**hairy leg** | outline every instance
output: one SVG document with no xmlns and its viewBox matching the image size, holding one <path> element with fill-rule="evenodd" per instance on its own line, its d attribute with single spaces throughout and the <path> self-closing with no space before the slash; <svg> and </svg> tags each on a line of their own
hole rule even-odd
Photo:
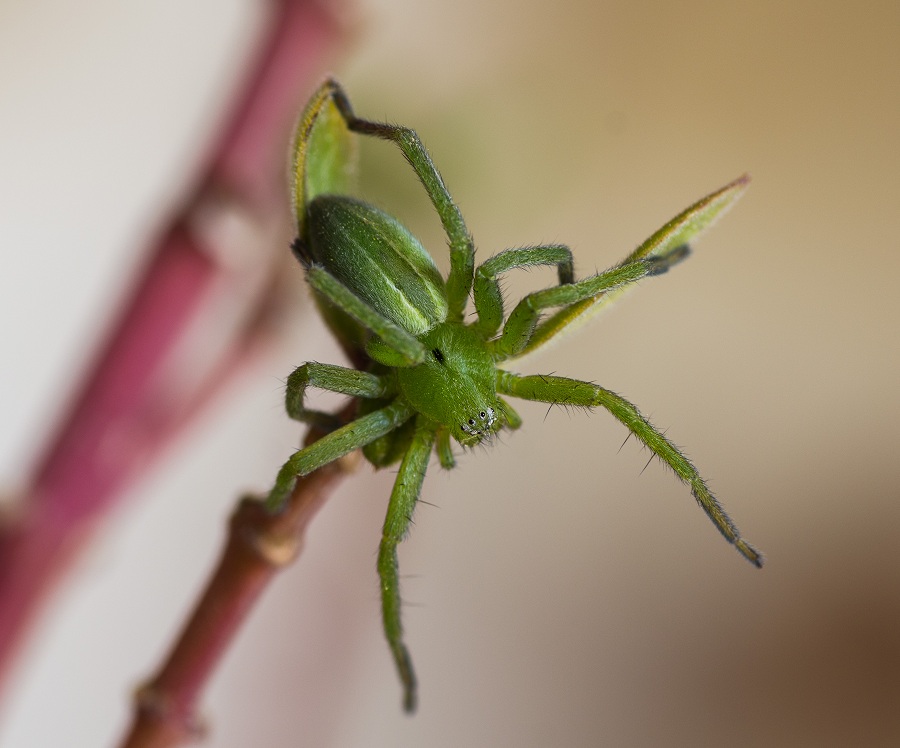
<svg viewBox="0 0 900 748">
<path fill-rule="evenodd" d="M 384 317 L 358 297 L 325 269 L 312 264 L 307 270 L 307 280 L 313 288 L 358 322 L 378 336 L 385 346 L 393 355 L 390 362 L 392 366 L 411 366 L 422 361 L 426 354 L 426 349 L 412 334 Z"/>
<path fill-rule="evenodd" d="M 746 189 L 750 181 L 748 174 L 743 176 L 702 198 L 674 217 L 642 243 L 620 263 L 620 267 L 642 260 L 655 264 L 649 275 L 659 274 L 686 257 L 689 252 L 689 243 L 693 243 L 699 236 L 733 205 Z M 522 355 L 541 347 L 561 331 L 577 320 L 586 321 L 621 296 L 630 287 L 622 286 L 575 303 L 559 310 L 540 323 L 521 352 Z"/>
<path fill-rule="evenodd" d="M 547 375 L 521 376 L 502 371 L 498 375 L 498 392 L 529 400 L 585 407 L 602 406 L 629 429 L 633 434 L 674 471 L 679 478 L 690 486 L 693 495 L 708 516 L 726 539 L 735 546 L 742 555 L 759 568 L 763 562 L 761 554 L 742 538 L 738 530 L 688 458 L 646 419 L 633 404 L 616 394 L 599 386 L 577 380 Z"/>
<path fill-rule="evenodd" d="M 449 307 L 449 319 L 461 321 L 472 283 L 474 264 L 474 244 L 460 212 L 447 189 L 441 176 L 416 132 L 406 127 L 364 120 L 356 117 L 346 93 L 335 83 L 331 95 L 351 131 L 391 141 L 397 145 L 418 176 L 440 218 L 449 241 L 451 268 L 447 284 Z"/>
<path fill-rule="evenodd" d="M 485 340 L 493 337 L 500 328 L 504 317 L 503 301 L 497 278 L 499 274 L 513 269 L 557 265 L 560 285 L 573 283 L 574 277 L 573 261 L 571 250 L 563 245 L 547 245 L 506 250 L 495 255 L 480 265 L 475 271 L 473 287 L 473 297 L 478 319 L 475 326 Z"/>
<path fill-rule="evenodd" d="M 294 453 L 278 472 L 275 483 L 266 500 L 267 508 L 271 511 L 278 511 L 291 493 L 298 477 L 303 476 L 371 442 L 403 424 L 413 415 L 413 408 L 402 399 L 398 399 L 386 407 L 361 417 L 329 433 L 309 446 Z"/>
<path fill-rule="evenodd" d="M 390 499 L 378 555 L 377 567 L 381 583 L 383 621 L 385 633 L 404 688 L 404 710 L 412 713 L 416 707 L 416 680 L 410 656 L 403 642 L 397 556 L 397 546 L 406 536 L 421 489 L 435 437 L 435 429 L 420 415 L 417 420 L 417 427 L 408 451 L 402 460 Z"/>
<path fill-rule="evenodd" d="M 351 396 L 372 399 L 382 398 L 392 394 L 388 379 L 364 372 L 334 365 L 308 362 L 295 369 L 288 378 L 286 392 L 286 411 L 291 418 L 317 427 L 325 431 L 332 431 L 341 426 L 342 422 L 334 414 L 308 409 L 304 406 L 305 391 L 309 386 L 328 391 Z"/>
<path fill-rule="evenodd" d="M 642 260 L 632 263 L 616 267 L 573 283 L 553 287 L 528 294 L 520 301 L 509 316 L 499 338 L 493 342 L 493 353 L 495 360 L 500 361 L 519 355 L 524 351 L 534 332 L 540 316 L 545 309 L 574 304 L 622 286 L 636 282 L 650 273 L 652 267 Z"/>
</svg>

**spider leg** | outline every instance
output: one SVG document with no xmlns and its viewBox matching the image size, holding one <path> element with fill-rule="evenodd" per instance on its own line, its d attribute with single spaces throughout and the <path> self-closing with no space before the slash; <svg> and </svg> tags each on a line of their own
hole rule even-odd
<svg viewBox="0 0 900 748">
<path fill-rule="evenodd" d="M 397 555 L 397 544 L 406 537 L 427 468 L 430 453 L 435 440 L 435 428 L 419 415 L 416 424 L 416 430 L 408 450 L 401 463 L 390 499 L 379 550 L 377 565 L 381 586 L 383 623 L 385 632 L 404 690 L 404 710 L 412 713 L 416 707 L 416 679 L 409 653 L 403 641 Z"/>
<path fill-rule="evenodd" d="M 518 355 L 524 355 L 544 345 L 558 333 L 576 321 L 583 322 L 622 296 L 622 295 L 634 285 L 626 284 L 612 289 L 604 290 L 594 295 L 563 307 L 545 319 L 541 320 L 534 330 L 529 340 Z M 668 248 L 666 252 L 650 255 L 642 260 L 647 266 L 646 278 L 666 273 L 669 269 L 687 258 L 691 252 L 690 245 L 683 244 L 673 248 Z M 633 260 L 626 260 L 617 267 L 623 267 Z"/>
<path fill-rule="evenodd" d="M 541 313 L 548 308 L 570 305 L 634 282 L 654 272 L 659 272 L 656 266 L 645 259 L 618 266 L 611 269 L 576 282 L 553 287 L 528 294 L 517 305 L 509 316 L 499 338 L 491 343 L 495 360 L 500 361 L 520 355 L 524 352 L 534 332 Z"/>
<path fill-rule="evenodd" d="M 672 468 L 678 478 L 690 487 L 693 495 L 707 515 L 727 540 L 734 545 L 741 554 L 757 567 L 763 566 L 763 559 L 760 553 L 742 538 L 737 528 L 687 457 L 645 418 L 634 405 L 618 395 L 606 389 L 586 382 L 555 376 L 520 376 L 498 370 L 498 392 L 529 400 L 585 407 L 601 406 L 605 408 L 656 455 Z"/>
<path fill-rule="evenodd" d="M 327 434 L 317 441 L 293 454 L 278 472 L 275 483 L 266 500 L 268 511 L 278 511 L 286 500 L 295 486 L 297 478 L 306 475 L 360 447 L 364 446 L 402 425 L 413 415 L 414 410 L 405 400 L 398 398 L 389 405 L 359 418 Z"/>
<path fill-rule="evenodd" d="M 392 366 L 412 366 L 420 362 L 425 358 L 426 350 L 416 337 L 398 325 L 384 317 L 356 295 L 325 269 L 316 265 L 311 265 L 307 270 L 307 280 L 312 287 L 336 306 L 376 335 L 384 345 L 380 347 L 384 353 L 382 362 Z"/>
<path fill-rule="evenodd" d="M 743 176 L 702 198 L 680 213 L 653 234 L 620 263 L 620 267 L 641 260 L 649 261 L 652 265 L 647 275 L 659 275 L 689 255 L 689 245 L 733 205 L 746 189 L 750 180 L 748 174 Z M 586 321 L 620 297 L 630 286 L 621 286 L 575 303 L 556 312 L 540 323 L 521 352 L 522 356 L 542 346 L 575 321 Z"/>
<path fill-rule="evenodd" d="M 478 320 L 475 326 L 485 340 L 492 338 L 500 328 L 504 317 L 503 302 L 497 276 L 512 269 L 556 265 L 558 269 L 559 285 L 571 284 L 574 279 L 573 260 L 571 250 L 563 245 L 547 245 L 505 250 L 488 259 L 476 269 L 473 286 L 473 297 Z"/>
<path fill-rule="evenodd" d="M 449 241 L 451 266 L 447 287 L 450 320 L 462 320 L 464 309 L 471 289 L 474 265 L 474 243 L 463 218 L 445 185 L 441 176 L 416 132 L 409 128 L 392 124 L 368 121 L 356 117 L 348 98 L 342 88 L 334 81 L 328 91 L 351 131 L 391 141 L 396 144 L 416 173 L 439 216 Z"/>
<path fill-rule="evenodd" d="M 333 414 L 304 408 L 305 389 L 310 386 L 320 389 L 341 394 L 370 399 L 383 398 L 393 393 L 389 379 L 365 372 L 329 364 L 306 362 L 292 372 L 287 381 L 285 404 L 287 413 L 291 418 L 317 427 L 325 431 L 331 431 L 341 426 L 343 422 Z"/>
</svg>

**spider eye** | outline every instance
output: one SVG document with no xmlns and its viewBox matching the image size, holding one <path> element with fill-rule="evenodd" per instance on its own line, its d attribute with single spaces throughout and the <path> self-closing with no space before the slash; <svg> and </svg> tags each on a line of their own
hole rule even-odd
<svg viewBox="0 0 900 748">
<path fill-rule="evenodd" d="M 471 425 L 474 426 L 475 424 L 475 420 L 471 418 L 470 418 L 468 422 L 470 426 Z"/>
<path fill-rule="evenodd" d="M 485 411 L 481 411 L 480 413 L 480 417 L 481 419 L 485 419 L 486 418 L 486 414 Z"/>
</svg>

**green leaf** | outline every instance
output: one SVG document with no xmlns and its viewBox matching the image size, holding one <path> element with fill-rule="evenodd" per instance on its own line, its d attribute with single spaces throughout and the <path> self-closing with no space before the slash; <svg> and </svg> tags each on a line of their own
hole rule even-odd
<svg viewBox="0 0 900 748">
<path fill-rule="evenodd" d="M 629 255 L 625 262 L 630 262 L 650 256 L 660 256 L 692 241 L 711 225 L 732 206 L 743 193 L 749 184 L 750 178 L 747 173 L 743 176 L 696 202 L 664 225 Z"/>
<path fill-rule="evenodd" d="M 353 184 L 357 160 L 356 143 L 335 103 L 335 95 L 340 89 L 335 81 L 328 79 L 323 83 L 310 100 L 296 127 L 291 152 L 291 199 L 299 237 L 305 238 L 307 223 L 307 206 L 312 199 L 321 194 L 342 194 L 347 192 Z"/>
<path fill-rule="evenodd" d="M 744 192 L 750 181 L 750 175 L 746 174 L 701 199 L 680 213 L 653 234 L 628 256 L 621 265 L 652 256 L 662 257 L 695 239 L 731 207 Z M 592 318 L 598 313 L 629 290 L 631 285 L 608 292 L 603 292 L 593 297 L 561 309 L 545 319 L 538 326 L 527 345 L 519 355 L 524 355 L 543 346 L 563 331 L 572 331 Z"/>
</svg>

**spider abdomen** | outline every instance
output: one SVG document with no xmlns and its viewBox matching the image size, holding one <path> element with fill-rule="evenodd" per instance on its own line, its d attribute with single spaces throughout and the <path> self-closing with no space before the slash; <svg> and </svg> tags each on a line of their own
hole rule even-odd
<svg viewBox="0 0 900 748">
<path fill-rule="evenodd" d="M 308 206 L 308 261 L 323 267 L 357 296 L 386 318 L 415 335 L 422 334 L 447 318 L 448 307 L 444 282 L 431 256 L 420 243 L 399 221 L 371 205 L 346 196 L 324 195 L 313 199 Z"/>
</svg>

